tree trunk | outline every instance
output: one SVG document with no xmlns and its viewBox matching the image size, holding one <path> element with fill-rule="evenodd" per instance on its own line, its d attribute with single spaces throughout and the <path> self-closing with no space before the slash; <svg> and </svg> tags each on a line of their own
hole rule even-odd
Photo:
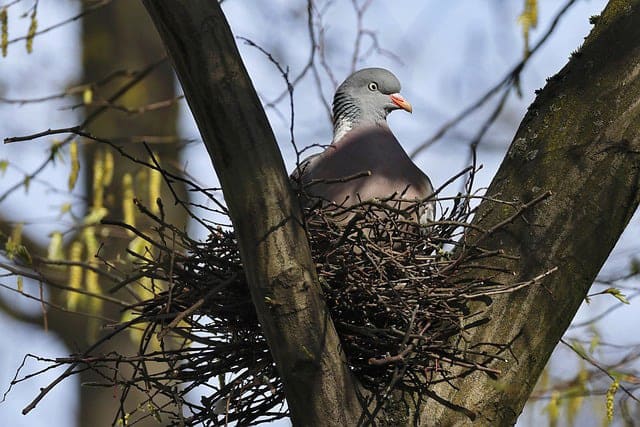
<svg viewBox="0 0 640 427">
<path fill-rule="evenodd" d="M 123 70 L 129 73 L 139 71 L 160 60 L 165 54 L 163 44 L 153 29 L 153 24 L 139 2 L 125 1 L 108 4 L 98 13 L 86 15 L 82 20 L 83 70 L 83 82 L 99 82 L 112 72 Z M 88 131 L 97 136 L 105 138 L 124 138 L 121 144 L 127 152 L 141 159 L 147 159 L 148 155 L 141 143 L 141 136 L 146 136 L 161 165 L 172 172 L 179 171 L 178 161 L 179 145 L 176 141 L 177 131 L 178 105 L 174 104 L 168 107 L 140 114 L 131 114 L 112 108 L 101 114 L 89 127 Z M 132 108 L 174 98 L 176 84 L 173 72 L 168 62 L 159 66 L 114 103 Z M 120 404 L 120 393 L 115 389 L 90 387 L 81 389 L 80 400 L 79 426 L 95 426 L 98 419 L 100 425 L 107 425 L 114 417 Z M 105 205 L 109 210 L 108 219 L 123 220 L 123 214 L 121 209 L 123 196 L 122 179 L 125 173 L 131 173 L 135 178 L 140 166 L 120 158 L 115 154 L 113 181 L 105 192 Z M 74 326 L 56 330 L 71 348 L 90 337 L 91 330 L 101 325 L 75 316 Z M 183 209 L 173 205 L 173 196 L 163 184 L 162 196 L 168 221 L 180 228 L 186 227 L 187 216 Z M 92 165 L 96 150 L 110 149 L 90 143 L 84 146 L 82 162 L 88 196 L 87 200 L 92 200 Z M 115 351 L 121 354 L 137 354 L 139 345 L 131 340 L 128 334 L 120 334 L 99 350 L 105 353 Z M 99 107 L 88 107 L 88 114 L 101 106 L 100 102 L 105 100 L 122 87 L 131 75 L 118 78 L 93 90 L 93 99 Z M 131 238 L 112 236 L 101 250 L 101 256 L 114 260 L 117 255 L 123 255 Z M 148 397 L 134 389 L 129 397 L 128 408 L 135 408 Z M 137 197 L 147 206 L 155 203 L 148 198 L 148 186 L 139 185 L 135 188 Z M 90 371 L 84 371 L 79 378 L 82 383 L 100 381 L 100 377 Z M 103 316 L 120 320 L 121 314 L 118 308 L 105 306 Z M 174 189 L 185 201 L 187 197 L 184 186 L 174 182 Z M 158 425 L 153 417 L 149 417 L 138 424 L 143 426 Z M 168 137 L 168 141 L 155 144 L 150 136 Z M 118 296 L 126 300 L 128 296 L 122 291 Z M 144 224 L 137 223 L 137 227 L 144 231 Z M 138 221 L 145 220 L 139 216 Z"/>
<path fill-rule="evenodd" d="M 495 233 L 482 243 L 483 247 L 502 250 L 518 259 L 494 258 L 484 263 L 488 267 L 505 268 L 518 274 L 502 278 L 505 283 L 515 283 L 535 277 L 555 267 L 559 269 L 539 285 L 494 298 L 486 313 L 491 321 L 471 332 L 470 348 L 496 353 L 496 347 L 480 343 L 510 344 L 499 353 L 509 361 L 493 364 L 503 372 L 497 380 L 476 371 L 452 381 L 457 390 L 445 382 L 432 389 L 439 397 L 470 412 L 450 409 L 431 399 L 423 413 L 424 424 L 429 425 L 508 425 L 514 424 L 555 347 L 571 322 L 595 278 L 637 207 L 640 190 L 640 1 L 611 0 L 582 47 L 559 73 L 551 78 L 529 109 L 486 195 L 504 200 L 527 202 L 543 192 L 552 191 L 552 197 L 526 213 L 523 218 Z M 484 202 L 476 216 L 475 225 L 488 229 L 512 215 L 513 211 Z M 470 273 L 477 277 L 495 276 L 495 271 L 478 268 Z"/>
<path fill-rule="evenodd" d="M 221 183 L 237 237 L 245 271 L 256 310 L 275 361 L 282 377 L 293 422 L 297 425 L 354 425 L 360 412 L 353 382 L 344 358 L 336 331 L 325 307 L 302 221 L 300 206 L 290 187 L 283 161 L 266 116 L 236 48 L 235 41 L 218 3 L 207 0 L 143 0 L 167 48 Z"/>
</svg>

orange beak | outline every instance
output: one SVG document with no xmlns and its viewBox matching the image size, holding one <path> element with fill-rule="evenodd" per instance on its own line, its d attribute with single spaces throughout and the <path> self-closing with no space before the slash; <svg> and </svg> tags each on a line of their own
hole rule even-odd
<svg viewBox="0 0 640 427">
<path fill-rule="evenodd" d="M 400 108 L 410 113 L 412 113 L 412 108 L 411 104 L 407 101 L 398 93 L 395 93 L 390 95 L 391 101 Z"/>
</svg>

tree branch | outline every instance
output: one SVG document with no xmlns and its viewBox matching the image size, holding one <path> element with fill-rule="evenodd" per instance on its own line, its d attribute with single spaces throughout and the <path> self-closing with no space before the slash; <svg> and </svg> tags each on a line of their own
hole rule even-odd
<svg viewBox="0 0 640 427">
<path fill-rule="evenodd" d="M 300 208 L 290 188 L 282 159 L 267 119 L 237 50 L 234 39 L 218 3 L 206 0 L 143 0 L 167 48 L 221 183 L 236 233 L 253 301 L 272 353 L 284 383 L 294 425 L 354 425 L 360 410 L 353 382 L 344 359 L 336 332 L 324 304 L 302 222 Z"/>
<path fill-rule="evenodd" d="M 476 277 L 495 277 L 498 268 L 519 273 L 514 277 L 499 277 L 507 284 L 525 280 L 557 266 L 559 271 L 545 279 L 544 286 L 532 286 L 507 295 L 496 296 L 486 311 L 491 321 L 470 331 L 469 348 L 480 349 L 503 344 L 500 351 L 512 355 L 508 361 L 495 360 L 492 365 L 504 373 L 496 380 L 481 372 L 451 369 L 459 376 L 448 384 L 445 380 L 432 389 L 438 398 L 465 410 L 451 410 L 431 399 L 423 415 L 436 425 L 513 425 L 522 409 L 549 357 L 572 320 L 600 269 L 637 207 L 640 196 L 640 102 L 640 2 L 636 0 L 611 0 L 583 47 L 557 75 L 553 76 L 530 107 L 498 172 L 487 192 L 489 198 L 498 194 L 505 200 L 529 201 L 548 190 L 554 195 L 543 203 L 538 204 L 523 218 L 497 231 L 483 241 L 484 248 L 503 250 L 513 257 L 486 260 L 493 269 L 476 268 L 470 273 Z M 511 212 L 483 201 L 473 224 L 484 229 L 490 229 L 507 218 Z"/>
</svg>

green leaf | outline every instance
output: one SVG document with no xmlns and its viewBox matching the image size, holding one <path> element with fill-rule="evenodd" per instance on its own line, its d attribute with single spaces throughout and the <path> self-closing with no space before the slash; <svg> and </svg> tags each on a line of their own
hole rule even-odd
<svg viewBox="0 0 640 427">
<path fill-rule="evenodd" d="M 23 262 L 28 265 L 32 265 L 32 259 L 30 254 L 24 245 L 19 245 L 16 252 L 17 257 Z"/>
<path fill-rule="evenodd" d="M 604 293 L 610 294 L 625 304 L 630 304 L 630 303 L 626 297 L 619 289 L 615 288 L 608 288 L 601 293 L 605 294 Z"/>
</svg>

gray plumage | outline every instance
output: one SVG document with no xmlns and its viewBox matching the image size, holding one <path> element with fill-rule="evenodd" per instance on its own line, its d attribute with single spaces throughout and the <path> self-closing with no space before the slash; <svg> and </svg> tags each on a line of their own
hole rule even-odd
<svg viewBox="0 0 640 427">
<path fill-rule="evenodd" d="M 399 95 L 400 83 L 391 72 L 380 68 L 367 68 L 356 72 L 347 78 L 338 88 L 334 96 L 333 107 L 334 136 L 331 144 L 321 153 L 312 156 L 301 162 L 299 170 L 294 171 L 292 178 L 303 186 L 307 195 L 313 197 L 305 203 L 314 203 L 314 198 L 345 207 L 374 198 L 386 199 L 395 193 L 395 198 L 410 201 L 425 199 L 433 193 L 433 187 L 429 179 L 411 160 L 388 127 L 386 117 L 391 111 L 402 109 L 411 112 L 411 105 Z M 434 220 L 436 203 L 429 201 L 420 209 L 418 221 L 423 224 Z M 347 179 L 354 176 L 360 176 L 354 179 Z"/>
</svg>

